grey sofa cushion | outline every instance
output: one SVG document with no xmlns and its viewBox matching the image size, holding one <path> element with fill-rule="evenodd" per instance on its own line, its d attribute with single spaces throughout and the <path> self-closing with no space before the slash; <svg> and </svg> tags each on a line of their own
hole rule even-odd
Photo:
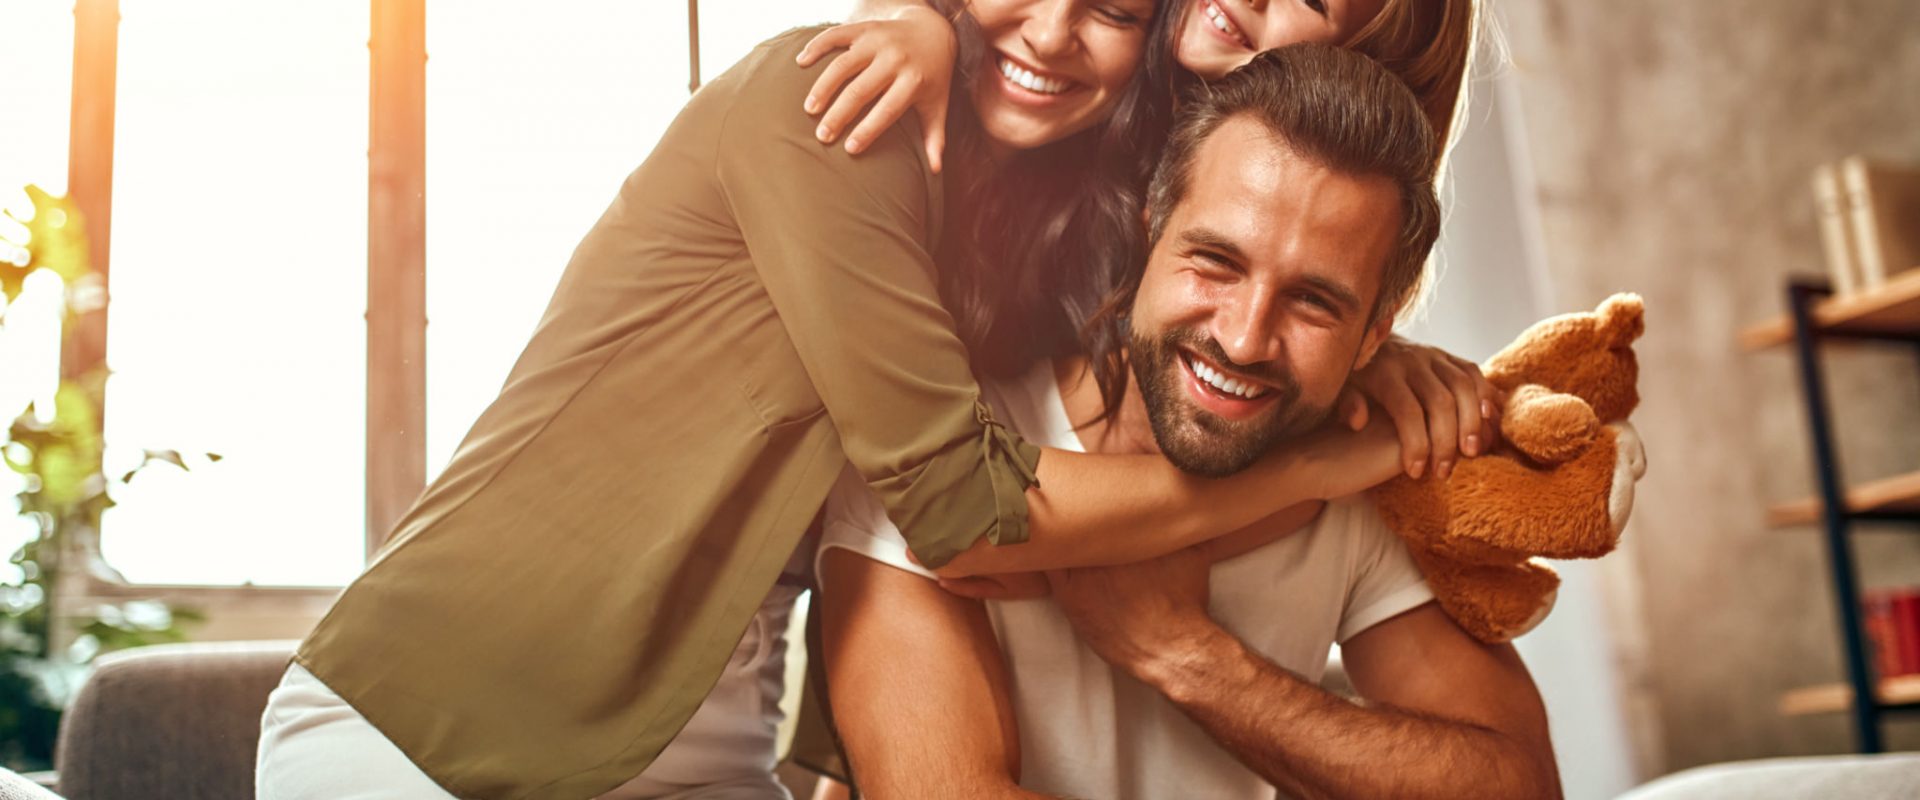
<svg viewBox="0 0 1920 800">
<path fill-rule="evenodd" d="M 252 798 L 253 769 L 261 716 L 269 695 L 284 673 L 296 642 L 295 641 L 159 645 L 105 655 L 80 689 L 61 726 L 56 754 L 60 793 L 70 800 L 149 800 L 153 798 Z"/>
<path fill-rule="evenodd" d="M 41 787 L 32 780 L 4 768 L 0 768 L 0 800 L 61 800 L 58 796 Z"/>
<path fill-rule="evenodd" d="M 1786 800 L 1838 798 L 1920 798 L 1920 754 L 1902 753 L 1871 756 L 1837 756 L 1771 759 L 1710 765 L 1675 773 L 1635 789 L 1622 796 L 1619 800 Z"/>
</svg>

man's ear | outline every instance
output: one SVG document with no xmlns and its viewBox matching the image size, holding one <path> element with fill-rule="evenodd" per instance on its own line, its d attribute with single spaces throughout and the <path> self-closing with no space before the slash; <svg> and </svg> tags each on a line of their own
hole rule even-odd
<svg viewBox="0 0 1920 800">
<path fill-rule="evenodd" d="M 1140 219 L 1144 231 L 1151 231 L 1151 214 L 1150 209 L 1143 207 L 1141 212 Z"/>
<path fill-rule="evenodd" d="M 1364 336 L 1358 359 L 1354 367 L 1356 371 L 1368 365 L 1380 347 L 1392 334 L 1394 322 L 1397 315 L 1397 309 L 1383 309 L 1376 320 L 1370 323 Z"/>
</svg>

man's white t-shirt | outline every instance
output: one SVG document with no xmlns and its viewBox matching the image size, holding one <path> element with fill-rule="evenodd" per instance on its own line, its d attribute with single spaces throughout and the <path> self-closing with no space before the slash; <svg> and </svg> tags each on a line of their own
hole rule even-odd
<svg viewBox="0 0 1920 800">
<path fill-rule="evenodd" d="M 1022 751 L 1022 786 L 1042 793 L 1109 800 L 1160 798 L 1273 798 L 1277 790 L 1237 761 L 1156 691 L 1115 670 L 1081 642 L 1054 600 L 1043 599 L 987 603 L 988 614 L 1008 664 Z M 1213 567 L 1209 610 L 1212 618 L 1256 652 L 1315 683 L 1322 677 L 1332 645 L 1432 599 L 1431 593 L 1401 541 L 1387 530 L 1372 506 L 1359 497 L 1333 502 L 1306 528 Z M 908 560 L 905 542 L 877 499 L 855 472 L 845 472 L 828 497 L 822 548 L 843 547 L 899 568 L 931 576 Z M 1033 443 L 1073 451 L 1084 450 L 1068 420 L 1051 365 L 1042 363 L 1020 379 L 986 384 L 982 389 L 999 419 Z"/>
</svg>

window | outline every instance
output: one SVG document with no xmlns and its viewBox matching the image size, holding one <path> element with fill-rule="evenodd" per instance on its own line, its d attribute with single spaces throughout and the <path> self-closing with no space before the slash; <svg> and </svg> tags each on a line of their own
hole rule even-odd
<svg viewBox="0 0 1920 800">
<path fill-rule="evenodd" d="M 133 583 L 337 586 L 352 579 L 365 563 L 367 487 L 368 4 L 317 4 L 286 0 L 120 0 L 115 142 L 107 411 L 108 471 L 135 463 L 144 447 L 219 453 L 219 463 L 196 462 L 191 474 L 158 467 L 121 490 L 103 526 L 104 555 Z M 408 446 L 425 448 L 429 479 L 438 472 L 519 356 L 572 249 L 685 101 L 688 79 L 686 6 L 676 3 L 570 0 L 535 7 L 498 0 L 431 6 L 427 22 L 427 431 Z M 840 17 L 847 0 L 707 0 L 701 4 L 701 75 L 717 75 L 759 41 L 786 28 Z M 72 39 L 72 2 L 10 4 L 0 15 L 0 32 L 0 65 L 66 77 Z M 65 161 L 68 87 L 64 81 L 30 81 L 19 105 L 46 119 L 23 130 L 47 141 L 7 148 Z M 57 192 L 65 188 L 61 174 L 27 178 Z M 0 400 L 24 392 L 9 379 Z"/>
<path fill-rule="evenodd" d="M 522 5 L 506 0 L 477 0 L 431 7 L 428 22 L 428 475 L 438 475 L 473 422 L 495 396 L 531 334 L 575 245 L 609 203 L 622 180 L 642 161 L 685 101 L 689 79 L 685 6 L 569 0 L 545 6 L 541 15 L 515 13 Z M 852 0 L 706 0 L 700 4 L 701 76 L 714 77 L 765 39 L 797 25 L 839 18 Z"/>
<path fill-rule="evenodd" d="M 119 38 L 108 350 L 110 367 L 105 420 L 109 473 L 147 447 L 218 453 L 224 460 L 186 472 L 152 468 L 123 490 L 102 525 L 103 553 L 132 583 L 337 585 L 351 579 L 364 564 L 365 345 L 369 11 L 366 3 L 314 3 L 301 0 L 122 0 Z"/>
</svg>

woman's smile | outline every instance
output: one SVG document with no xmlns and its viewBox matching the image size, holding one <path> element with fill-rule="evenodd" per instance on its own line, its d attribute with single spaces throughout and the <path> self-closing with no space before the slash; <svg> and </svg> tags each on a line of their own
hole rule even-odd
<svg viewBox="0 0 1920 800">
<path fill-rule="evenodd" d="M 1036 148 L 1064 140 L 1098 125 L 1109 116 L 1130 82 L 1143 54 L 1146 27 L 1157 5 L 1150 0 L 1126 0 L 1110 5 L 1097 5 L 1084 0 L 973 0 L 968 6 L 988 45 L 970 91 L 977 118 L 992 150 L 1002 153 Z"/>
<path fill-rule="evenodd" d="M 1001 52 L 997 53 L 998 71 L 1002 78 L 1001 82 L 1009 97 L 1015 102 L 1030 105 L 1038 105 L 1059 102 L 1063 96 L 1084 88 L 1084 84 L 1054 72 L 1039 69 Z"/>
</svg>

